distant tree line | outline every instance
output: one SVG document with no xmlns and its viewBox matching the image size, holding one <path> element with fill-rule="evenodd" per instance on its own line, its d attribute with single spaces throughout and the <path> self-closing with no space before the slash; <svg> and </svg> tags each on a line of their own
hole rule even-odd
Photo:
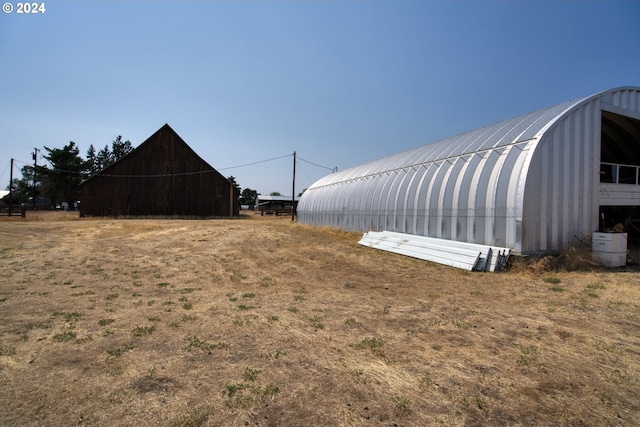
<svg viewBox="0 0 640 427">
<path fill-rule="evenodd" d="M 227 178 L 229 182 L 231 182 L 236 188 L 240 194 L 239 201 L 241 205 L 247 205 L 252 210 L 257 201 L 258 194 L 257 191 L 249 188 L 241 189 L 236 182 L 236 179 L 233 175 Z"/>
<path fill-rule="evenodd" d="M 89 174 L 90 176 L 106 168 L 132 151 L 133 151 L 133 146 L 129 140 L 123 141 L 121 136 L 119 136 L 112 142 L 111 149 L 106 145 L 96 153 L 95 147 L 91 144 L 86 154 L 86 161 L 88 162 Z"/>
<path fill-rule="evenodd" d="M 66 202 L 69 209 L 74 209 L 76 201 L 80 200 L 81 194 L 80 186 L 82 182 L 91 176 L 101 171 L 130 153 L 134 148 L 129 140 L 123 141 L 122 136 L 117 136 L 110 146 L 106 145 L 97 152 L 92 143 L 88 149 L 84 158 L 80 155 L 80 151 L 75 142 L 71 141 L 62 148 L 55 148 L 43 147 L 46 154 L 42 156 L 49 164 L 39 165 L 34 153 L 35 165 L 26 165 L 21 168 L 22 177 L 12 179 L 12 201 L 8 195 L 1 200 L 5 203 L 35 205 L 39 201 L 46 199 L 53 207 Z M 231 176 L 227 180 L 236 187 L 240 195 L 240 203 L 253 207 L 256 203 L 258 195 L 257 191 L 247 188 L 241 190 L 237 183 L 235 177 Z"/>
<path fill-rule="evenodd" d="M 71 141 L 62 148 L 55 148 L 43 147 L 46 154 L 42 156 L 49 163 L 42 165 L 37 164 L 37 154 L 34 152 L 34 165 L 26 165 L 21 168 L 22 177 L 12 179 L 12 200 L 8 200 L 8 195 L 2 200 L 6 203 L 36 205 L 39 200 L 47 199 L 52 206 L 56 206 L 66 202 L 71 210 L 80 198 L 80 185 L 82 181 L 112 164 L 131 152 L 134 148 L 129 140 L 123 141 L 120 135 L 112 143 L 110 147 L 106 145 L 96 153 L 94 146 L 90 145 L 85 158 L 80 155 L 80 151 L 75 142 Z M 5 188 L 9 191 L 9 185 Z"/>
</svg>

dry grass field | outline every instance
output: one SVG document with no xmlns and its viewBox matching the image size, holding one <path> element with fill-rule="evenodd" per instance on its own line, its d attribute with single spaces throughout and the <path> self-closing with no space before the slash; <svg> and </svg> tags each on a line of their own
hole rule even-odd
<svg viewBox="0 0 640 427">
<path fill-rule="evenodd" d="M 640 425 L 640 275 L 637 267 L 565 271 L 520 263 L 504 273 L 471 273 L 358 246 L 361 234 L 299 225 L 285 218 L 251 217 L 239 220 L 167 220 L 79 219 L 71 213 L 29 214 L 26 219 L 0 218 L 0 421 L 1 425 L 91 426 L 290 426 L 577 425 L 601 426 Z"/>
</svg>

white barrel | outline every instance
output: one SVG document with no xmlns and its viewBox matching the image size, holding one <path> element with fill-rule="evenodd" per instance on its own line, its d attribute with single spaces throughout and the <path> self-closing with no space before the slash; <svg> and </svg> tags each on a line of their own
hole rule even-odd
<svg viewBox="0 0 640 427">
<path fill-rule="evenodd" d="M 592 234 L 592 260 L 606 267 L 621 267 L 626 265 L 627 249 L 627 233 L 601 233 L 597 232 Z"/>
</svg>

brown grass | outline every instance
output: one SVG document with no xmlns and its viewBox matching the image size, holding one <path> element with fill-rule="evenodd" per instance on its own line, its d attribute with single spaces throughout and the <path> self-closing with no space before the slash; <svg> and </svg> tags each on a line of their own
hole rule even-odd
<svg viewBox="0 0 640 427">
<path fill-rule="evenodd" d="M 360 234 L 296 224 L 285 218 L 251 218 L 244 220 L 151 220 L 77 219 L 73 214 L 29 214 L 26 219 L 0 219 L 0 423 L 4 425 L 164 425 L 168 426 L 269 425 L 293 426 L 554 425 L 635 425 L 640 416 L 640 277 L 634 268 L 607 270 L 589 266 L 581 269 L 517 266 L 504 273 L 471 273 L 358 246 Z"/>
</svg>

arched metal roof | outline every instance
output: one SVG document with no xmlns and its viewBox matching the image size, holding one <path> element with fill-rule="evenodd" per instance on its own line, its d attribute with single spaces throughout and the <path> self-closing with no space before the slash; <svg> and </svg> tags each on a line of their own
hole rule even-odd
<svg viewBox="0 0 640 427">
<path fill-rule="evenodd" d="M 597 222 L 597 188 L 600 157 L 600 112 L 602 107 L 637 115 L 640 111 L 640 88 L 624 87 L 569 101 L 338 172 L 320 179 L 304 192 L 298 208 L 298 220 L 304 223 L 335 226 L 351 230 L 376 231 L 386 230 L 468 242 L 511 247 L 517 252 L 557 251 L 569 245 L 569 239 L 590 233 Z M 559 220 L 561 225 L 550 222 L 558 215 L 572 218 Z M 551 231 L 541 229 L 548 225 Z"/>
</svg>

